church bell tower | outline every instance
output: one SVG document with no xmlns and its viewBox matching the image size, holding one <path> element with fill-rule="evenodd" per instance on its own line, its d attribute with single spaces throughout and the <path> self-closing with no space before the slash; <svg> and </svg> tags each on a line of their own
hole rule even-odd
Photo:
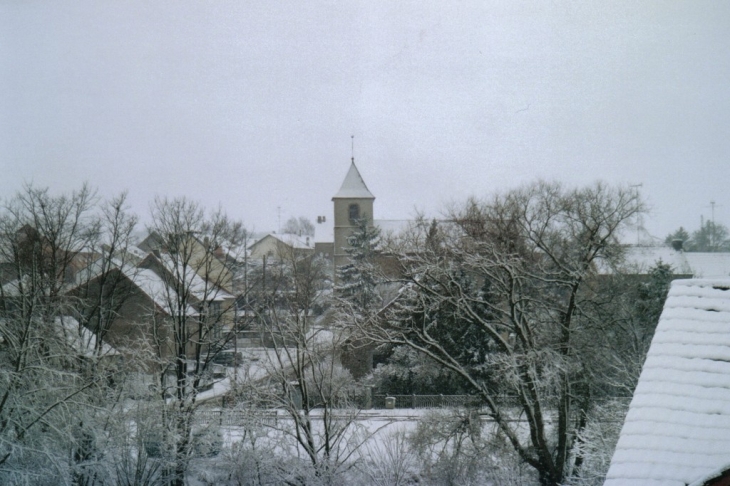
<svg viewBox="0 0 730 486">
<path fill-rule="evenodd" d="M 366 217 L 371 226 L 373 222 L 373 205 L 375 198 L 366 185 L 355 164 L 353 157 L 347 174 L 339 190 L 332 198 L 334 205 L 334 261 L 335 269 L 347 262 L 348 255 L 345 250 L 349 247 L 348 238 L 356 228 L 357 220 Z"/>
</svg>

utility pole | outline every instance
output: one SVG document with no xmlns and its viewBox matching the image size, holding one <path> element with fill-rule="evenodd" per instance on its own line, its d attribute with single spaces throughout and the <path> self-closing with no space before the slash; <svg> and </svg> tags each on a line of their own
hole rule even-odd
<svg viewBox="0 0 730 486">
<path fill-rule="evenodd" d="M 714 251 L 715 247 L 714 241 L 715 237 L 714 232 L 715 234 L 715 216 L 714 218 L 715 201 L 713 200 L 710 201 L 711 208 L 711 212 L 712 230 L 710 234 L 710 242 L 712 250 Z"/>
</svg>

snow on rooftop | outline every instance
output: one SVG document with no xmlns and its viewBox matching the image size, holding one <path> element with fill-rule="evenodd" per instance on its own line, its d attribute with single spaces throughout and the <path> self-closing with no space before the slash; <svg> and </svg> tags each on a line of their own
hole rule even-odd
<svg viewBox="0 0 730 486">
<path fill-rule="evenodd" d="M 617 444 L 605 482 L 606 486 L 658 485 L 665 486 L 685 486 L 730 463 L 730 279 L 686 279 L 673 282 Z"/>
<path fill-rule="evenodd" d="M 711 253 L 699 252 L 688 252 L 684 254 L 695 277 L 711 278 L 712 277 L 726 277 L 730 276 L 730 253 L 720 252 Z"/>
<path fill-rule="evenodd" d="M 95 333 L 83 326 L 74 318 L 70 316 L 61 316 L 55 318 L 55 322 L 58 332 L 64 336 L 70 346 L 83 356 L 89 357 L 94 355 L 97 342 Z M 102 343 L 101 350 L 101 356 L 110 356 L 119 354 L 116 350 L 107 343 Z"/>
<path fill-rule="evenodd" d="M 171 304 L 177 302 L 177 292 L 171 287 L 155 272 L 149 269 L 143 268 L 133 268 L 125 267 L 123 270 L 125 274 L 134 284 L 160 307 L 165 313 L 172 314 Z M 188 306 L 186 315 L 193 316 L 198 314 L 192 307 Z"/>
<path fill-rule="evenodd" d="M 136 246 L 132 245 L 130 245 L 124 250 L 127 252 L 140 260 L 144 259 L 146 256 L 148 254 Z"/>
<path fill-rule="evenodd" d="M 380 229 L 382 236 L 397 236 L 411 229 L 413 225 L 418 221 L 415 220 L 374 220 L 373 224 Z"/>
<path fill-rule="evenodd" d="M 373 194 L 368 189 L 353 160 L 346 176 L 338 192 L 333 198 L 365 198 L 374 199 Z"/>
<path fill-rule="evenodd" d="M 191 266 L 184 267 L 181 262 L 173 258 L 168 253 L 162 253 L 158 259 L 170 274 L 172 278 L 181 278 L 185 280 L 185 286 L 196 299 L 203 301 L 220 301 L 233 297 L 232 295 L 213 283 L 206 280 L 195 272 L 195 268 Z M 210 277 L 216 277 L 212 273 Z"/>
<path fill-rule="evenodd" d="M 671 266 L 674 273 L 679 274 L 688 275 L 693 273 L 688 261 L 685 252 L 677 251 L 670 247 L 664 246 L 653 247 L 631 246 L 626 248 L 626 265 L 634 268 L 635 273 L 641 274 L 645 274 L 660 261 Z"/>
<path fill-rule="evenodd" d="M 27 279 L 24 279 L 22 283 L 19 279 L 14 279 L 0 286 L 0 296 L 5 297 L 17 297 L 21 295 L 20 289 L 21 285 L 25 285 Z"/>
<path fill-rule="evenodd" d="M 177 302 L 177 292 L 170 286 L 154 271 L 146 268 L 136 267 L 129 264 L 123 264 L 118 259 L 113 259 L 110 263 L 111 267 L 117 269 L 128 279 L 136 285 L 138 289 L 153 301 L 160 309 L 169 314 L 171 313 L 171 303 Z M 77 279 L 76 286 L 80 286 L 98 277 L 101 273 L 101 266 L 99 260 L 88 267 L 86 272 L 82 277 Z M 189 305 L 185 315 L 194 316 L 199 314 Z"/>
<path fill-rule="evenodd" d="M 334 226 L 332 221 L 326 221 L 322 223 L 318 223 L 315 227 L 315 235 L 314 239 L 315 243 L 334 243 Z"/>
<path fill-rule="evenodd" d="M 660 261 L 671 266 L 674 274 L 691 275 L 698 278 L 730 277 L 730 253 L 719 252 L 711 253 L 678 251 L 666 246 L 647 247 L 643 246 L 628 246 L 626 250 L 625 266 L 637 274 L 645 274 Z M 612 273 L 612 269 L 599 263 L 599 272 L 603 274 Z"/>
<path fill-rule="evenodd" d="M 381 236 L 397 236 L 413 228 L 414 225 L 418 224 L 418 220 L 391 220 L 375 219 L 372 224 L 381 230 Z M 314 241 L 317 243 L 334 243 L 334 228 L 332 223 L 326 222 L 317 224 Z"/>
<path fill-rule="evenodd" d="M 288 245 L 293 248 L 300 249 L 312 249 L 314 245 L 314 238 L 309 236 L 301 236 L 294 234 L 286 233 L 278 234 L 272 233 L 268 235 Z"/>
</svg>

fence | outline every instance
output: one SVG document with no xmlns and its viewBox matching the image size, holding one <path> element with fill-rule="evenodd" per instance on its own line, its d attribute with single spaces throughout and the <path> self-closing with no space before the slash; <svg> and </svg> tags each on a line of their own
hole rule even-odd
<svg viewBox="0 0 730 486">
<path fill-rule="evenodd" d="M 395 398 L 395 408 L 411 408 L 415 409 L 430 408 L 457 407 L 479 407 L 482 403 L 479 397 L 468 395 L 388 395 L 386 396 Z M 386 395 L 374 395 L 372 401 L 372 407 L 376 409 L 381 409 L 385 408 L 385 401 Z"/>
<path fill-rule="evenodd" d="M 385 409 L 385 397 L 394 397 L 396 409 L 456 408 L 482 408 L 484 404 L 480 397 L 471 395 L 373 395 L 372 400 L 368 402 L 366 406 L 359 402 L 364 401 L 362 396 L 348 402 L 349 406 L 364 409 Z M 278 414 L 276 410 L 251 408 L 244 410 L 229 409 L 207 410 L 200 410 L 196 412 L 196 422 L 201 425 L 216 424 L 222 426 L 240 426 L 244 424 L 276 426 L 278 421 Z M 518 397 L 509 395 L 495 396 L 495 401 L 498 406 L 510 408 L 520 406 Z M 627 407 L 632 397 L 604 397 L 596 400 L 601 403 L 613 401 L 623 401 Z"/>
<path fill-rule="evenodd" d="M 480 408 L 486 405 L 480 396 L 466 395 L 373 395 L 371 404 L 373 409 L 385 409 L 385 397 L 391 397 L 395 398 L 395 408 L 401 409 L 408 408 L 416 409 L 431 408 L 464 407 Z M 495 404 L 500 407 L 519 407 L 521 404 L 519 397 L 514 395 L 496 395 L 494 399 Z M 612 401 L 623 401 L 627 404 L 631 401 L 631 397 L 613 396 L 606 396 L 593 399 L 598 403 L 604 403 Z M 558 397 L 550 396 L 548 397 L 543 397 L 542 405 L 548 408 L 553 408 L 557 406 L 558 401 Z"/>
<path fill-rule="evenodd" d="M 198 410 L 195 416 L 197 424 L 206 425 L 216 424 L 222 426 L 240 426 L 245 423 L 265 425 L 277 425 L 278 415 L 277 410 L 246 410 L 225 409 L 221 410 Z"/>
</svg>

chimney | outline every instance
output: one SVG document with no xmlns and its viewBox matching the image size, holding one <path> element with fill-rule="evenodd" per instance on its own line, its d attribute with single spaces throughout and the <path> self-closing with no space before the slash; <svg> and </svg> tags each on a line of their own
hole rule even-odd
<svg viewBox="0 0 730 486">
<path fill-rule="evenodd" d="M 682 251 L 683 249 L 683 240 L 681 239 L 673 239 L 671 243 L 672 246 L 675 251 Z"/>
</svg>

